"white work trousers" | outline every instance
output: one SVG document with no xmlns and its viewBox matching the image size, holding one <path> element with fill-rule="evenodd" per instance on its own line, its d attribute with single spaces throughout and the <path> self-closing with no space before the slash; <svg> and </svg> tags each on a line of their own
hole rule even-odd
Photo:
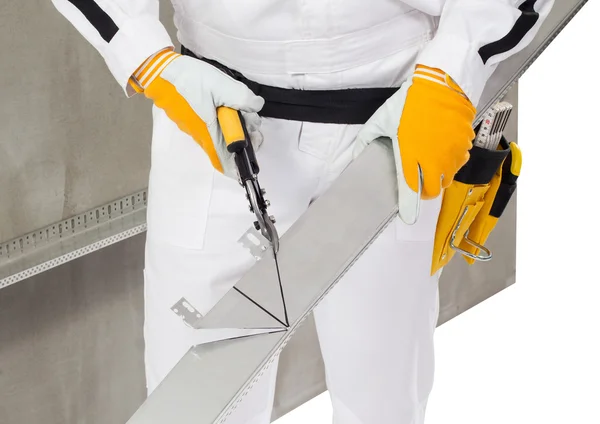
<svg viewBox="0 0 600 424">
<path fill-rule="evenodd" d="M 423 422 L 424 409 L 431 389 L 434 365 L 433 335 L 438 315 L 438 278 L 429 276 L 434 235 L 440 200 L 423 202 L 420 221 L 414 226 L 407 226 L 397 219 L 372 245 L 317 308 L 315 318 L 326 369 L 327 385 L 332 399 L 335 424 L 415 424 Z M 150 393 L 193 345 L 249 332 L 241 330 L 191 330 L 169 308 L 184 295 L 204 315 L 254 263 L 254 258 L 236 242 L 254 221 L 239 183 L 214 171 L 201 148 L 177 128 L 160 109 L 154 108 L 154 126 L 149 194 L 145 279 L 145 326 L 147 387 Z M 360 126 L 305 123 L 264 118 L 262 122 L 264 141 L 257 154 L 261 170 L 259 177 L 271 203 L 270 212 L 276 216 L 278 228 L 281 234 L 296 221 L 316 198 L 322 194 L 352 160 L 353 141 Z M 270 422 L 277 369 L 275 364 L 262 378 L 226 422 L 233 424 L 266 424 Z"/>
</svg>

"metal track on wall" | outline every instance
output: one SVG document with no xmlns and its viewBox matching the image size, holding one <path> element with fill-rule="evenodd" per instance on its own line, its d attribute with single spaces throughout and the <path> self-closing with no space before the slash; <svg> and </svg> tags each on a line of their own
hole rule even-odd
<svg viewBox="0 0 600 424">
<path fill-rule="evenodd" d="M 0 290 L 22 280 L 146 231 L 146 208 L 147 190 L 138 192 L 62 221 L 44 228 L 0 244 Z M 486 111 L 498 101 L 502 100 L 511 88 L 585 4 L 588 0 L 558 0 L 554 8 L 567 9 L 555 14 L 560 18 L 549 28 L 542 27 L 538 36 L 541 40 L 533 43 L 522 52 L 503 62 L 487 84 L 480 103 L 475 124 L 479 123 Z"/>
<path fill-rule="evenodd" d="M 0 289 L 4 288 L 35 275 L 141 233 L 146 230 L 147 191 L 143 190 L 59 222 L 0 244 Z"/>
</svg>

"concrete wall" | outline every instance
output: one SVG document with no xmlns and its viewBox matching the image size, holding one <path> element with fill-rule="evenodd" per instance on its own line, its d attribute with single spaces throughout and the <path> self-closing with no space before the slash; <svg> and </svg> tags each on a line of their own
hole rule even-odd
<svg viewBox="0 0 600 424">
<path fill-rule="evenodd" d="M 101 57 L 48 0 L 0 1 L 0 38 L 4 49 L 0 65 L 0 241 L 7 240 L 145 188 L 150 162 L 151 104 L 140 95 L 128 100 L 113 78 Z M 142 284 L 140 273 L 143 257 L 143 236 L 55 269 L 0 292 L 0 424 L 69 423 L 124 423 L 145 396 L 143 373 L 141 325 L 143 321 Z M 161 17 L 173 36 L 172 13 L 169 2 L 162 2 Z"/>
<path fill-rule="evenodd" d="M 93 424 L 124 423 L 146 396 L 143 363 L 143 285 L 141 276 L 144 236 L 137 236 L 117 245 L 102 250 L 9 287 L 0 291 L 0 424 Z"/>
<path fill-rule="evenodd" d="M 0 37 L 3 47 L 0 71 L 0 242 L 7 240 L 145 188 L 149 166 L 151 124 L 150 103 L 142 96 L 127 99 L 107 68 L 102 58 L 63 16 L 59 14 L 49 0 L 31 0 L 14 2 L 3 0 L 0 4 Z M 162 2 L 163 18 L 175 40 L 169 2 Z"/>
</svg>

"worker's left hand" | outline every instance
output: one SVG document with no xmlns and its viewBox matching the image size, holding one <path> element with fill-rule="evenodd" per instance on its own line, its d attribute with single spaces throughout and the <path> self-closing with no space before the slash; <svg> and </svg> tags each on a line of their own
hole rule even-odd
<svg viewBox="0 0 600 424">
<path fill-rule="evenodd" d="M 419 198 L 418 193 L 421 188 L 421 199 L 431 199 L 439 196 L 442 190 L 450 185 L 456 173 L 467 161 L 475 134 L 472 126 L 476 112 L 475 108 L 457 85 L 443 71 L 418 65 L 415 72 L 385 104 L 378 109 L 361 130 L 357 136 L 354 152 L 354 158 L 358 156 L 366 146 L 379 137 L 387 137 L 391 139 L 395 155 L 399 198 L 399 216 L 407 224 L 414 224 L 418 217 Z M 422 172 L 423 180 L 419 178 L 419 166 Z"/>
</svg>

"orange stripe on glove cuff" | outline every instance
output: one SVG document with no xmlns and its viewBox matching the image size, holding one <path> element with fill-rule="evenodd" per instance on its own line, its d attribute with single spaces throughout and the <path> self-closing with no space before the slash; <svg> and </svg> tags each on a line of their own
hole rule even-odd
<svg viewBox="0 0 600 424">
<path fill-rule="evenodd" d="M 466 94 L 463 91 L 460 87 L 450 76 L 440 69 L 428 67 L 424 65 L 417 65 L 414 73 L 414 77 L 427 79 L 445 86 L 450 88 L 464 97 L 467 98 Z"/>
<path fill-rule="evenodd" d="M 172 48 L 166 48 L 154 54 L 147 59 L 134 73 L 130 79 L 130 84 L 136 92 L 143 92 L 160 74 L 168 64 L 181 55 L 173 51 Z"/>
</svg>

